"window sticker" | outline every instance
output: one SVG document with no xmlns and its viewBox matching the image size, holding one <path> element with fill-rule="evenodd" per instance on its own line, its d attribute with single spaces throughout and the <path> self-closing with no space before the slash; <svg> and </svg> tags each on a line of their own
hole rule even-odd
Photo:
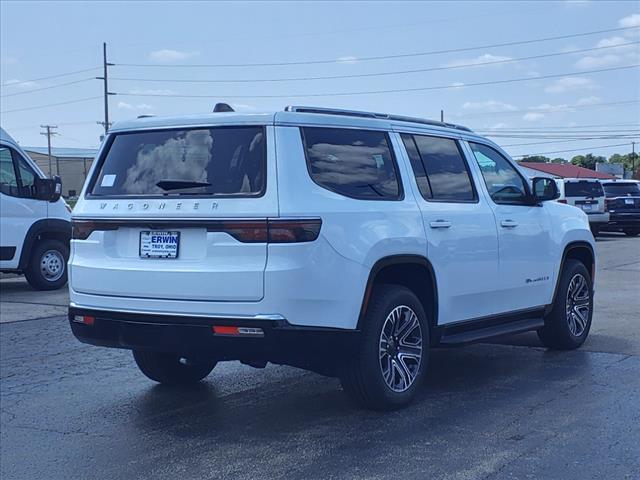
<svg viewBox="0 0 640 480">
<path fill-rule="evenodd" d="M 103 176 L 100 187 L 111 187 L 115 184 L 116 176 L 115 174 L 107 174 Z"/>
</svg>

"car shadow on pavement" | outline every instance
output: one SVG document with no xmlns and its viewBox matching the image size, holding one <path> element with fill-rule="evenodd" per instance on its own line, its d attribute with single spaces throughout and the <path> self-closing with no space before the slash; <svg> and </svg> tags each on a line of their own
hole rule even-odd
<svg viewBox="0 0 640 480">
<path fill-rule="evenodd" d="M 549 384 L 574 382 L 590 372 L 591 360 L 587 352 L 551 352 L 544 350 L 492 345 L 480 345 L 461 349 L 432 350 L 426 381 L 413 404 L 403 410 L 387 414 L 363 410 L 352 404 L 342 391 L 338 380 L 300 371 L 283 381 L 276 381 L 219 398 L 215 384 L 215 370 L 207 381 L 196 387 L 181 390 L 158 386 L 151 387 L 135 401 L 134 425 L 144 431 L 161 429 L 169 435 L 215 442 L 219 448 L 249 439 L 271 441 L 279 436 L 283 439 L 300 432 L 337 428 L 344 431 L 343 441 L 348 443 L 351 429 L 357 429 L 359 437 L 367 429 L 375 436 L 380 428 L 379 418 L 386 415 L 395 422 L 406 423 L 407 430 L 412 428 L 418 411 L 422 423 L 428 428 L 447 422 L 446 418 L 455 418 L 453 423 L 458 424 L 467 416 L 494 414 L 508 404 L 526 403 L 539 396 L 549 395 Z"/>
</svg>

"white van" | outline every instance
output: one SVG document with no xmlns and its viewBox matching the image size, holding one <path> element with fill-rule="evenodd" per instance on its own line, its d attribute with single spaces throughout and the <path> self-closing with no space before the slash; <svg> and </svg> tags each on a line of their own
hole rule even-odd
<svg viewBox="0 0 640 480">
<path fill-rule="evenodd" d="M 71 234 L 70 208 L 61 197 L 61 184 L 59 176 L 49 179 L 7 133 L 0 127 L 0 273 L 23 273 L 30 285 L 37 290 L 51 290 L 60 288 L 67 283 L 67 262 L 69 254 L 69 242 Z"/>
<path fill-rule="evenodd" d="M 599 180 L 590 178 L 564 178 L 556 180 L 560 194 L 558 202 L 572 205 L 584 211 L 587 215 L 592 233 L 595 237 L 609 222 L 609 213 L 605 208 L 605 193 L 602 185 Z"/>
</svg>

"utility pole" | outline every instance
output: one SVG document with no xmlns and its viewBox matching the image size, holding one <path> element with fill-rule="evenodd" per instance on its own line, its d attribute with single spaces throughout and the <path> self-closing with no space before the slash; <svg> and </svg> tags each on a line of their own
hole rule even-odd
<svg viewBox="0 0 640 480">
<path fill-rule="evenodd" d="M 47 136 L 48 150 L 49 177 L 52 177 L 52 166 L 51 143 L 51 137 L 58 134 L 53 131 L 59 127 L 52 125 L 41 125 L 41 129 L 42 128 L 46 129 L 46 131 L 39 134 Z M 59 164 L 59 160 L 56 156 L 56 171 L 58 176 L 60 175 Z"/>
<path fill-rule="evenodd" d="M 106 134 L 109 129 L 111 124 L 109 121 L 109 114 L 108 95 L 114 95 L 114 93 L 108 91 L 108 67 L 115 64 L 107 62 L 107 46 L 106 42 L 103 42 L 103 77 L 96 77 L 96 79 L 103 80 L 104 104 L 104 121 L 96 123 L 103 125 Z"/>
<path fill-rule="evenodd" d="M 441 109 L 440 114 L 440 120 L 443 124 L 444 122 L 444 110 Z"/>
<path fill-rule="evenodd" d="M 633 141 L 632 142 L 632 171 L 631 178 L 634 179 L 635 175 L 635 143 L 637 142 Z"/>
</svg>

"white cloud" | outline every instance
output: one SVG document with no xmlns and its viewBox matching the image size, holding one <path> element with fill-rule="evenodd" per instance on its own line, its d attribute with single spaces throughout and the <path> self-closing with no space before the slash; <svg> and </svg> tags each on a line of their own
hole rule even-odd
<svg viewBox="0 0 640 480">
<path fill-rule="evenodd" d="M 117 105 L 118 108 L 122 109 L 131 110 L 135 109 L 140 110 L 148 110 L 152 108 L 151 105 L 145 104 L 147 103 L 142 103 L 134 105 L 123 101 L 119 101 Z"/>
<path fill-rule="evenodd" d="M 18 59 L 14 57 L 8 56 L 0 56 L 0 63 L 4 64 L 5 65 L 13 65 L 18 63 Z"/>
<path fill-rule="evenodd" d="M 455 82 L 451 84 L 450 83 L 450 87 L 459 88 L 461 88 L 465 86 L 465 83 L 461 82 Z"/>
<path fill-rule="evenodd" d="M 130 94 L 135 95 L 170 95 L 174 93 L 172 90 L 168 89 L 134 89 L 129 91 Z"/>
<path fill-rule="evenodd" d="M 547 112 L 552 112 L 569 111 L 571 110 L 569 106 L 565 104 L 557 104 L 555 105 L 547 103 L 531 107 L 529 108 L 532 110 Z"/>
<path fill-rule="evenodd" d="M 542 113 L 536 112 L 528 112 L 523 116 L 523 120 L 528 121 L 537 121 L 542 119 L 546 116 Z"/>
<path fill-rule="evenodd" d="M 149 54 L 149 59 L 154 62 L 161 63 L 170 63 L 177 62 L 197 56 L 200 53 L 196 52 L 189 52 L 181 51 L 170 49 L 163 49 L 159 50 L 153 51 Z"/>
<path fill-rule="evenodd" d="M 508 126 L 508 124 L 501 122 L 499 122 L 489 127 L 490 130 L 498 130 L 504 128 Z"/>
<path fill-rule="evenodd" d="M 24 89 L 28 89 L 33 88 L 38 86 L 38 83 L 37 83 L 33 81 L 22 81 L 18 79 L 9 79 L 3 84 L 6 86 L 14 86 L 18 88 Z"/>
<path fill-rule="evenodd" d="M 637 14 L 632 14 L 623 18 L 618 21 L 618 24 L 622 27 L 639 27 L 640 25 L 640 14 L 636 13 Z"/>
<path fill-rule="evenodd" d="M 589 69 L 606 67 L 636 61 L 640 58 L 640 50 L 638 50 L 637 45 L 628 45 L 630 39 L 619 36 L 615 36 L 602 39 L 594 46 L 597 48 L 606 48 L 606 49 L 581 58 L 573 65 L 577 68 Z"/>
<path fill-rule="evenodd" d="M 470 59 L 464 59 L 456 60 L 446 63 L 445 66 L 450 67 L 456 67 L 466 65 L 470 65 L 481 66 L 486 63 L 499 62 L 511 60 L 511 57 L 503 56 L 498 56 L 490 54 L 484 54 L 477 57 Z"/>
<path fill-rule="evenodd" d="M 590 105 L 598 103 L 602 100 L 601 99 L 600 97 L 595 96 L 591 95 L 593 96 L 584 97 L 577 100 L 577 105 Z"/>
<path fill-rule="evenodd" d="M 587 69 L 598 68 L 605 67 L 618 64 L 621 60 L 621 56 L 610 54 L 598 56 L 587 56 L 583 57 L 573 64 L 576 68 Z"/>
<path fill-rule="evenodd" d="M 358 58 L 354 56 L 341 56 L 343 57 L 339 57 L 336 61 L 339 63 L 356 63 L 358 60 Z"/>
<path fill-rule="evenodd" d="M 563 77 L 553 82 L 551 85 L 550 85 L 545 88 L 545 93 L 562 93 L 573 90 L 584 89 L 592 89 L 596 86 L 594 82 L 590 79 L 582 77 Z"/>
<path fill-rule="evenodd" d="M 488 101 L 474 102 L 465 102 L 462 106 L 463 109 L 472 110 L 482 110 L 494 112 L 499 111 L 511 111 L 516 109 L 515 106 L 508 103 L 503 102 L 494 100 L 486 100 Z"/>
<path fill-rule="evenodd" d="M 252 112 L 258 110 L 255 106 L 247 104 L 242 104 L 235 103 L 233 106 L 234 110 L 242 112 Z"/>
</svg>

